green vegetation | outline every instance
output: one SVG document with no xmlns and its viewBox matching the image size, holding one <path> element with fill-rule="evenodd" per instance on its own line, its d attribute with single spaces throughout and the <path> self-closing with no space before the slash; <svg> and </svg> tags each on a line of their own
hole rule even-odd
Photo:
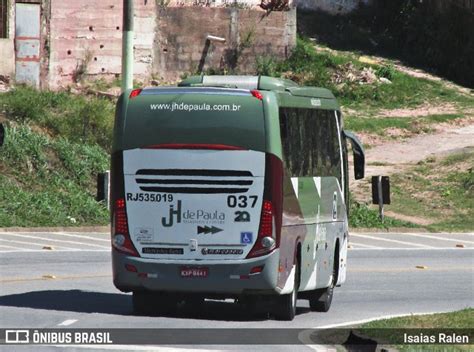
<svg viewBox="0 0 474 352">
<path fill-rule="evenodd" d="M 417 227 L 416 225 L 408 222 L 395 219 L 385 216 L 383 223 L 380 219 L 378 210 L 371 209 L 365 204 L 359 203 L 351 199 L 350 202 L 350 210 L 349 225 L 354 228 L 385 228 L 385 229 L 397 227 L 406 227 L 410 228 Z"/>
<path fill-rule="evenodd" d="M 415 118 L 403 117 L 390 117 L 378 118 L 372 117 L 362 118 L 349 118 L 345 120 L 345 126 L 348 130 L 352 130 L 357 132 L 361 131 L 383 135 L 388 128 L 394 128 L 404 130 L 407 132 L 412 133 L 429 132 L 432 125 L 440 123 L 452 121 L 464 117 L 459 114 L 442 114 L 440 115 L 433 115 Z"/>
<path fill-rule="evenodd" d="M 322 12 L 310 12 L 298 11 L 298 28 L 305 34 L 312 37 L 317 37 L 320 42 L 341 50 L 360 51 L 381 56 L 395 58 L 412 66 L 425 68 L 458 82 L 467 87 L 474 87 L 474 62 L 472 58 L 474 51 L 474 37 L 468 29 L 472 27 L 474 14 L 458 2 L 442 1 L 443 7 L 437 10 L 434 1 L 392 0 L 386 2 L 381 6 L 361 6 L 358 10 L 346 15 L 332 15 Z"/>
<path fill-rule="evenodd" d="M 7 138 L 0 154 L 0 168 L 3 172 L 0 176 L 0 227 L 17 226 L 48 226 L 89 225 L 106 224 L 108 220 L 108 212 L 105 206 L 95 201 L 95 180 L 97 173 L 108 169 L 109 160 L 107 154 L 100 146 L 75 143 L 61 137 L 54 139 L 43 134 L 35 132 L 29 127 L 23 124 L 15 126 L 11 123 L 6 129 Z"/>
<path fill-rule="evenodd" d="M 0 115 L 7 117 L 7 140 L 0 154 L 0 205 L 0 226 L 27 226 L 105 224 L 109 220 L 105 207 L 94 200 L 96 174 L 108 169 L 108 151 L 111 145 L 114 103 L 108 99 L 63 92 L 40 91 L 24 86 L 18 86 L 9 92 L 0 94 Z M 411 77 L 396 70 L 392 65 L 372 64 L 360 61 L 359 56 L 349 53 L 335 53 L 329 50 L 316 50 L 310 40 L 299 38 L 296 49 L 288 60 L 278 61 L 271 58 L 260 58 L 257 63 L 258 74 L 290 78 L 301 84 L 322 86 L 333 90 L 347 110 L 346 128 L 381 135 L 392 127 L 410 133 L 429 132 L 433 125 L 454 120 L 463 116 L 463 112 L 414 118 L 398 117 L 376 117 L 381 109 L 413 107 L 428 102 L 435 104 L 448 102 L 460 108 L 474 106 L 474 98 L 460 93 L 439 83 Z M 391 210 L 404 214 L 426 214 L 437 221 L 430 229 L 450 229 L 455 230 L 473 228 L 472 184 L 473 180 L 472 171 L 458 170 L 447 164 L 440 165 L 428 160 L 427 165 L 419 165 L 412 175 L 398 175 L 392 178 L 394 200 Z M 388 218 L 381 224 L 376 210 L 353 201 L 350 210 L 350 221 L 352 227 L 414 227 L 410 223 Z M 86 86 L 93 90 L 106 90 L 119 84 L 119 80 L 111 81 L 99 80 Z M 436 165 L 447 172 L 438 176 L 444 178 L 432 184 L 430 173 Z M 426 201 L 429 197 L 419 192 L 421 188 L 437 194 L 433 203 Z M 452 166 L 465 160 L 448 159 Z M 366 74 L 372 81 L 359 83 Z M 380 78 L 388 79 L 392 83 L 382 83 Z M 437 186 L 442 187 L 441 193 L 436 191 Z M 408 189 L 412 192 L 401 192 Z"/>
<path fill-rule="evenodd" d="M 409 329 L 440 329 L 444 330 L 455 329 L 472 329 L 474 325 L 474 308 L 468 308 L 460 311 L 446 313 L 442 313 L 427 315 L 415 315 L 374 321 L 361 325 L 359 328 L 360 333 L 372 338 L 383 337 L 387 340 L 400 340 L 401 331 Z M 472 350 L 472 345 L 405 345 L 396 345 L 396 348 L 400 351 L 431 351 L 435 352 L 468 351 Z M 425 330 L 423 334 L 428 334 Z"/>
<path fill-rule="evenodd" d="M 109 169 L 109 158 L 107 152 L 110 148 L 113 122 L 114 104 L 108 100 L 100 98 L 80 96 L 66 92 L 39 91 L 25 86 L 19 86 L 9 92 L 0 94 L 0 108 L 7 117 L 5 145 L 0 148 L 0 168 L 2 172 L 0 179 L 0 227 L 15 226 L 48 226 L 89 225 L 106 224 L 108 220 L 108 212 L 105 206 L 95 201 L 97 174 Z"/>
<path fill-rule="evenodd" d="M 463 328 L 469 329 L 474 327 L 474 308 L 468 308 L 454 312 L 425 315 L 413 315 L 388 319 L 378 320 L 366 323 L 361 326 L 361 328 L 375 329 L 376 328 L 400 328 L 404 329 L 417 328 L 444 328 L 448 329 Z"/>
<path fill-rule="evenodd" d="M 335 54 L 328 51 L 316 51 L 313 41 L 303 38 L 298 38 L 296 48 L 288 60 L 282 61 L 277 61 L 271 58 L 262 58 L 257 60 L 257 74 L 289 78 L 301 84 L 325 87 L 333 91 L 343 106 L 350 108 L 364 111 L 372 109 L 388 109 L 412 107 L 420 105 L 428 100 L 433 104 L 445 102 L 474 103 L 474 98 L 463 95 L 453 89 L 447 88 L 441 83 L 413 77 L 396 70 L 390 65 L 374 65 L 361 62 L 357 57 L 349 54 Z M 376 80 L 362 84 L 360 80 L 353 78 L 359 75 L 364 76 L 364 72 Z M 388 79 L 392 83 L 382 83 L 378 80 L 382 77 Z M 373 73 L 367 73 L 369 67 Z"/>
<path fill-rule="evenodd" d="M 45 129 L 51 135 L 65 138 L 72 142 L 97 144 L 108 150 L 111 144 L 114 108 L 114 104 L 107 99 L 97 98 L 89 98 L 65 92 L 37 91 L 33 87 L 19 86 L 9 92 L 0 94 L 0 111 L 3 110 L 9 120 L 38 126 Z"/>
<path fill-rule="evenodd" d="M 402 214 L 421 217 L 432 221 L 432 224 L 426 227 L 431 231 L 472 231 L 474 227 L 474 174 L 473 170 L 474 160 L 474 152 L 471 148 L 461 153 L 453 155 L 441 160 L 430 158 L 420 163 L 410 170 L 402 174 L 392 176 L 392 204 L 387 209 Z"/>
</svg>

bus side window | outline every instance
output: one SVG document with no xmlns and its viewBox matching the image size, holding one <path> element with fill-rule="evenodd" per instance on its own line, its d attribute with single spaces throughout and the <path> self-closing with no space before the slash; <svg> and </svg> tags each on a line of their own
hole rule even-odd
<svg viewBox="0 0 474 352">
<path fill-rule="evenodd" d="M 284 158 L 285 164 L 289 171 L 292 177 L 332 176 L 338 178 L 339 182 L 342 183 L 341 166 L 341 161 L 337 128 L 337 124 L 334 111 L 327 110 L 292 108 L 280 108 L 280 125 Z"/>
</svg>

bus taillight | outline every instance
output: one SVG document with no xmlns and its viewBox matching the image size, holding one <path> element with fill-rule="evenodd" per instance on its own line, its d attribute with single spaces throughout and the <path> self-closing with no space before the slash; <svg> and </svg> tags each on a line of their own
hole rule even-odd
<svg viewBox="0 0 474 352">
<path fill-rule="evenodd" d="M 247 256 L 247 258 L 255 257 L 267 254 L 276 248 L 276 240 L 274 221 L 274 208 L 272 202 L 265 199 L 263 202 L 260 223 L 258 235 L 256 242 L 251 250 Z"/>
<path fill-rule="evenodd" d="M 115 249 L 124 253 L 134 256 L 138 256 L 138 253 L 134 247 L 130 239 L 127 216 L 125 203 L 125 199 L 121 198 L 116 200 L 114 205 L 113 222 L 113 233 L 112 244 Z"/>
<path fill-rule="evenodd" d="M 264 199 L 262 205 L 262 209 L 257 240 L 249 253 L 246 258 L 251 258 L 268 254 L 279 246 L 282 220 L 283 182 L 283 165 L 281 160 L 273 154 L 266 154 L 265 178 Z"/>
<path fill-rule="evenodd" d="M 264 200 L 263 203 L 261 217 L 259 233 L 258 237 L 272 236 L 273 228 L 273 212 L 274 214 L 272 202 L 268 201 L 269 200 Z"/>
</svg>

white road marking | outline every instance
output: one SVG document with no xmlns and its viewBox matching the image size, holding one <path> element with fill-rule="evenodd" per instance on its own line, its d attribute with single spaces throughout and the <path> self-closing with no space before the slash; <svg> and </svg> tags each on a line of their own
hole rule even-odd
<svg viewBox="0 0 474 352">
<path fill-rule="evenodd" d="M 370 245 L 353 242 L 350 242 L 349 245 L 354 246 L 359 246 L 364 248 L 379 249 L 383 249 L 383 247 L 381 247 Z M 353 249 L 357 249 L 355 248 L 353 247 Z"/>
<path fill-rule="evenodd" d="M 25 250 L 22 248 L 16 247 L 5 245 L 0 245 L 1 248 L 9 248 L 14 250 L 23 251 Z"/>
<path fill-rule="evenodd" d="M 401 233 L 401 235 L 408 236 L 419 237 L 424 238 L 428 238 L 438 240 L 447 241 L 451 242 L 460 243 L 460 242 L 474 244 L 474 241 L 462 240 L 455 239 L 449 238 L 439 237 L 431 235 L 423 234 L 403 233 Z"/>
<path fill-rule="evenodd" d="M 409 242 L 401 241 L 390 239 L 376 237 L 372 236 L 357 234 L 352 234 L 349 236 L 351 236 L 370 239 L 374 240 L 383 241 L 389 242 L 402 244 L 424 248 L 437 248 L 432 246 Z"/>
<path fill-rule="evenodd" d="M 46 244 L 41 244 L 29 242 L 20 241 L 12 240 L 0 239 L 1 242 L 14 243 L 31 246 L 31 245 L 35 246 L 39 246 L 42 247 Z M 74 250 L 74 248 L 70 248 L 61 246 L 59 247 L 70 250 Z M 28 248 L 24 250 L 30 250 Z"/>
<path fill-rule="evenodd" d="M 109 243 L 112 241 L 109 239 L 96 238 L 87 236 L 73 234 L 58 232 L 54 232 L 56 233 L 50 233 L 53 234 L 63 236 L 71 237 L 80 238 L 97 241 L 100 241 Z"/>
<path fill-rule="evenodd" d="M 54 242 L 65 243 L 77 244 L 82 245 L 100 248 L 106 249 L 107 247 L 95 244 L 90 244 L 81 242 L 64 240 L 60 240 L 35 236 L 32 236 L 21 234 L 14 233 L 16 234 L 7 234 L 10 236 L 14 237 L 29 238 L 42 241 Z"/>
<path fill-rule="evenodd" d="M 327 329 L 348 326 L 357 325 L 366 323 L 378 320 L 390 319 L 395 318 L 411 316 L 415 315 L 419 316 L 446 313 L 453 312 L 448 310 L 448 311 L 423 312 L 407 313 L 396 314 L 390 315 L 383 315 L 375 317 L 358 320 L 326 325 L 315 327 L 313 329 Z"/>
<path fill-rule="evenodd" d="M 76 319 L 69 319 L 64 321 L 61 323 L 57 325 L 59 326 L 69 326 L 73 324 L 79 320 Z"/>
<path fill-rule="evenodd" d="M 1 251 L 0 249 L 0 253 L 9 253 L 22 252 L 27 253 L 31 252 L 44 253 L 67 252 L 110 252 L 110 249 L 57 249 L 56 247 L 56 249 L 52 251 L 48 250 L 26 249 L 22 250 L 13 250 Z"/>
</svg>

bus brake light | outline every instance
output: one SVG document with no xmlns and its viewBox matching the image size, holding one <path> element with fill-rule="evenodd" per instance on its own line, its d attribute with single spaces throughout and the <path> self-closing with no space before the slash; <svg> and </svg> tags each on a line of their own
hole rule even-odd
<svg viewBox="0 0 474 352">
<path fill-rule="evenodd" d="M 140 95 L 142 91 L 142 89 L 136 89 L 132 90 L 129 96 L 130 99 L 132 99 Z"/>
<path fill-rule="evenodd" d="M 114 213 L 113 232 L 112 244 L 115 249 L 124 253 L 134 256 L 138 256 L 138 253 L 134 247 L 131 241 L 129 233 L 127 216 L 126 211 L 125 203 L 125 199 L 121 198 L 115 201 Z"/>
<path fill-rule="evenodd" d="M 263 100 L 263 96 L 260 91 L 256 90 L 251 90 L 251 92 L 252 96 L 253 96 L 258 99 L 261 100 Z"/>
</svg>

